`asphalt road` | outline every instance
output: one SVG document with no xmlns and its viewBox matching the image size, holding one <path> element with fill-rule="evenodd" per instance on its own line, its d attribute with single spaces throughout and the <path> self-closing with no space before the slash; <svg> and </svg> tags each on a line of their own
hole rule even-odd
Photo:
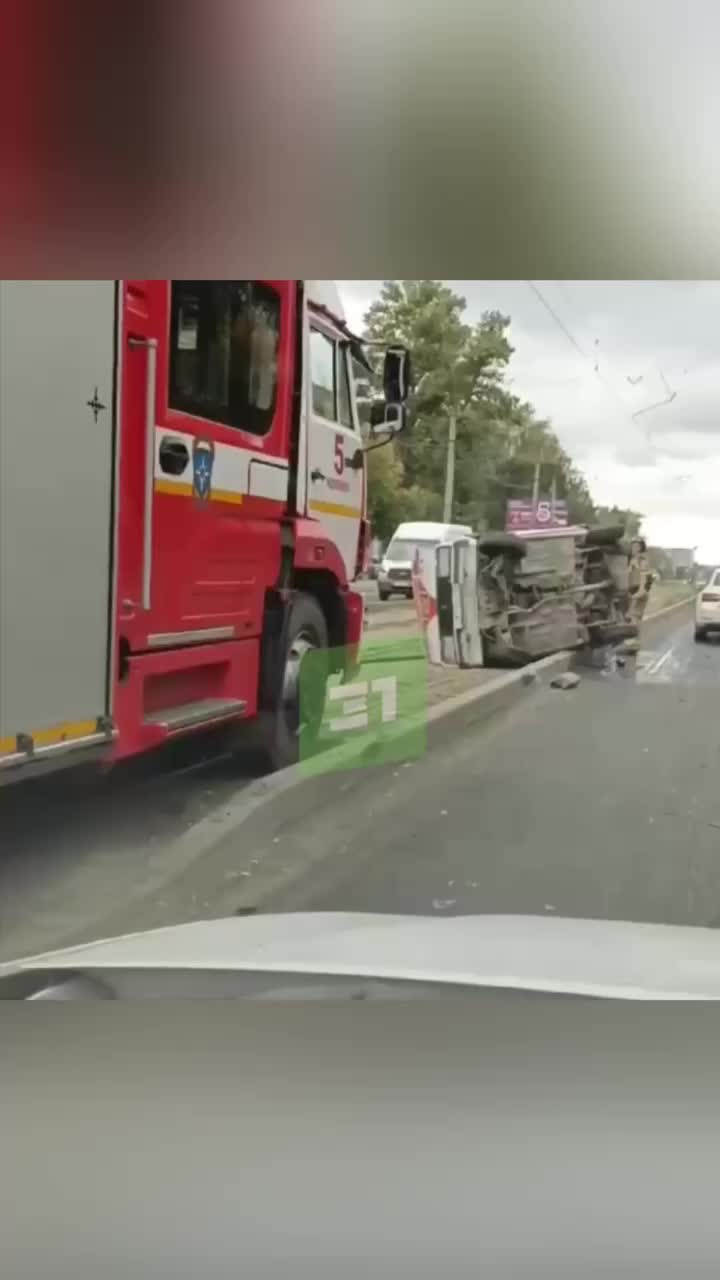
<svg viewBox="0 0 720 1280">
<path fill-rule="evenodd" d="M 583 673 L 579 688 L 564 692 L 547 689 L 478 733 L 406 769 L 395 783 L 395 802 L 372 827 L 359 813 L 356 838 L 275 908 L 432 913 L 523 912 L 720 926 L 720 643 L 694 644 L 689 609 L 647 626 L 636 670 Z"/>
<path fill-rule="evenodd" d="M 144 901 L 149 897 L 158 905 L 166 900 L 166 888 L 178 874 L 182 860 L 178 856 L 177 841 L 207 821 L 212 829 L 226 818 L 248 783 L 262 776 L 263 764 L 248 752 L 228 752 L 215 736 L 176 744 L 171 748 L 119 767 L 105 776 L 68 771 L 0 789 L 0 961 L 102 933 L 107 919 L 123 913 L 123 928 L 138 928 Z M 494 673 L 433 670 L 429 677 L 429 706 L 482 681 Z M 208 896 L 203 891 L 197 899 L 201 909 Z M 386 629 L 380 629 L 380 641 L 393 634 Z M 406 623 L 397 636 L 412 634 Z M 169 921 L 176 920 L 168 901 Z M 218 886 L 209 885 L 211 898 Z"/>
<path fill-rule="evenodd" d="M 243 785 L 260 774 L 258 760 L 249 755 L 221 753 L 216 740 L 190 741 L 112 771 L 104 777 L 67 771 L 0 789 L 0 961 L 28 951 L 54 947 L 108 913 L 119 902 L 129 903 L 172 870 L 172 842 L 208 814 L 217 812 Z"/>
<path fill-rule="evenodd" d="M 416 616 L 414 602 L 400 595 L 394 595 L 384 601 L 379 598 L 376 581 L 365 579 L 357 584 L 365 603 L 365 620 L 366 632 L 390 627 L 401 628 Z"/>
<path fill-rule="evenodd" d="M 694 645 L 690 612 L 683 610 L 646 627 L 646 647 L 636 673 L 586 673 L 578 690 L 566 693 L 546 691 L 469 739 L 378 779 L 379 815 L 341 813 L 343 856 L 329 858 L 277 909 L 318 908 L 407 911 L 544 911 L 706 923 L 720 918 L 720 644 Z M 214 740 L 198 758 L 199 743 L 178 744 L 172 752 L 148 758 L 98 781 L 66 774 L 0 790 L 0 960 L 50 947 L 81 936 L 97 936 L 97 925 L 121 908 L 125 927 L 134 928 L 145 898 L 163 906 L 164 887 L 178 872 L 173 842 L 204 819 L 222 819 L 240 789 L 260 772 L 250 756 L 219 755 Z M 220 887 L 209 876 L 198 892 L 198 913 L 211 908 Z M 342 788 L 328 779 L 328 815 L 342 799 Z M 239 849 L 252 869 L 252 850 Z"/>
<path fill-rule="evenodd" d="M 262 774 L 261 764 L 249 754 L 228 754 L 215 738 L 191 740 L 114 770 L 104 778 L 69 771 L 0 789 L 0 960 L 30 948 L 50 946 L 82 929 L 89 921 L 105 915 L 118 901 L 131 902 L 135 895 L 140 896 L 172 866 L 172 841 L 210 814 L 220 810 L 247 783 Z M 368 635 L 387 626 L 404 632 L 415 617 L 413 604 L 396 598 L 380 603 L 374 580 L 359 584 L 366 598 Z"/>
</svg>

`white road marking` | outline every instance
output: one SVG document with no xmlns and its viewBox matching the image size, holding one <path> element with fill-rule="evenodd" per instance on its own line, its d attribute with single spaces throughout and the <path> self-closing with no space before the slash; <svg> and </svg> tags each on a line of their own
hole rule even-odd
<svg viewBox="0 0 720 1280">
<path fill-rule="evenodd" d="M 654 675 L 658 673 L 672 655 L 673 653 L 673 648 L 672 646 L 646 669 L 646 675 Z"/>
</svg>

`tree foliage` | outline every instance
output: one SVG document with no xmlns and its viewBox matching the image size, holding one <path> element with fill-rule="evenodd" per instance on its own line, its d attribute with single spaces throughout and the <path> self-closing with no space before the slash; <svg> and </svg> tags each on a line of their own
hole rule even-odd
<svg viewBox="0 0 720 1280">
<path fill-rule="evenodd" d="M 614 505 L 610 507 L 603 506 L 596 508 L 595 517 L 597 523 L 605 525 L 623 524 L 629 537 L 635 537 L 639 532 L 643 517 L 640 513 Z"/>
<path fill-rule="evenodd" d="M 419 485 L 406 485 L 403 466 L 395 443 L 384 447 L 371 450 L 368 454 L 368 488 L 370 513 L 373 535 L 384 541 L 388 541 L 399 523 L 412 520 L 440 520 L 442 515 L 442 498 L 435 492 L 424 489 Z"/>
<path fill-rule="evenodd" d="M 376 535 L 384 539 L 403 518 L 441 518 L 445 477 L 449 417 L 455 414 L 457 429 L 453 519 L 480 528 L 503 527 L 507 498 L 531 495 L 536 465 L 540 465 L 541 492 L 547 494 L 554 483 L 557 496 L 567 498 L 571 521 L 591 523 L 596 515 L 588 485 L 560 443 L 549 422 L 537 416 L 533 406 L 510 392 L 503 377 L 514 351 L 508 337 L 510 318 L 496 311 L 486 311 L 474 326 L 465 321 L 466 301 L 445 284 L 436 280 L 387 281 L 365 317 L 367 336 L 385 343 L 398 340 L 411 348 L 416 387 L 409 403 L 409 429 L 387 448 L 370 453 L 369 506 Z"/>
</svg>

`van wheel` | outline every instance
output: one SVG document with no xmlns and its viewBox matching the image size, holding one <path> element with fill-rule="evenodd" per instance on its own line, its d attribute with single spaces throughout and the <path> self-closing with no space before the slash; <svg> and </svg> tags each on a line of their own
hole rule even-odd
<svg viewBox="0 0 720 1280">
<path fill-rule="evenodd" d="M 380 601 L 387 601 L 389 598 L 391 593 L 390 592 L 379 587 L 378 590 L 378 594 Z"/>
<path fill-rule="evenodd" d="M 697 644 L 704 641 L 706 637 L 706 633 L 704 629 L 700 627 L 696 627 L 694 633 L 694 639 Z"/>
<path fill-rule="evenodd" d="M 266 721 L 266 737 L 265 748 L 271 767 L 276 770 L 298 762 L 301 730 L 310 742 L 319 729 L 324 709 L 328 642 L 327 624 L 323 612 L 313 597 L 304 593 L 298 593 L 291 607 L 283 657 L 281 685 L 274 710 Z M 308 655 L 323 651 L 326 656 L 311 689 L 312 697 L 310 706 L 305 696 L 301 707 L 301 673 L 302 663 Z M 301 715 L 305 715 L 305 721 L 301 724 Z"/>
</svg>

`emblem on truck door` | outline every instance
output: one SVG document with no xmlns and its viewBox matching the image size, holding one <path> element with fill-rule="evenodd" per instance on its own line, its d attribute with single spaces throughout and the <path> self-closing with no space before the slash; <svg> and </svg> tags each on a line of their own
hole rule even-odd
<svg viewBox="0 0 720 1280">
<path fill-rule="evenodd" d="M 215 452 L 214 442 L 200 439 L 195 439 L 193 445 L 193 497 L 204 503 L 211 498 L 212 476 Z"/>
</svg>

